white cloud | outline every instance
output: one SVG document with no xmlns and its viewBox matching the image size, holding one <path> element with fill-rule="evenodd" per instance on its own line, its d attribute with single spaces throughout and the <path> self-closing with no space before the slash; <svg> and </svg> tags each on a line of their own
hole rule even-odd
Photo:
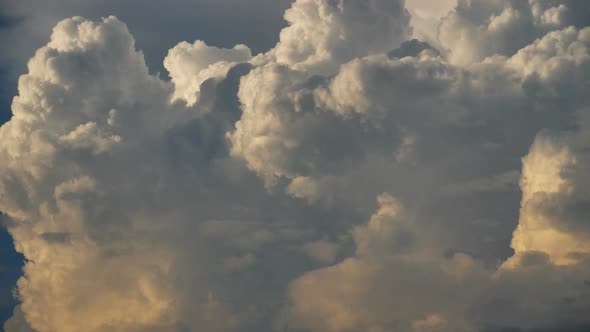
<svg viewBox="0 0 590 332">
<path fill-rule="evenodd" d="M 58 23 L 48 44 L 37 51 L 19 81 L 19 93 L 12 105 L 14 117 L 0 129 L 0 209 L 8 215 L 8 226 L 18 250 L 28 259 L 17 289 L 22 302 L 5 328 L 9 331 L 67 332 L 72 331 L 267 331 L 290 328 L 324 332 L 349 331 L 464 331 L 553 328 L 567 323 L 588 327 L 589 296 L 583 277 L 588 271 L 588 133 L 590 28 L 582 28 L 574 2 L 463 1 L 441 22 L 439 39 L 429 44 L 406 40 L 411 36 L 410 18 L 401 1 L 297 0 L 286 14 L 289 23 L 275 48 L 254 58 L 246 45 L 218 49 L 200 41 L 175 45 L 164 61 L 172 81 L 151 75 L 126 26 L 113 16 L 94 22 L 77 17 Z"/>
<path fill-rule="evenodd" d="M 530 1 L 526 3 L 498 0 L 490 1 L 460 1 L 456 9 L 443 19 L 439 28 L 439 39 L 442 47 L 449 52 L 449 60 L 456 64 L 467 65 L 497 54 L 510 56 L 551 30 L 561 29 L 578 23 L 571 17 L 563 13 L 569 10 L 585 10 L 583 4 L 569 3 L 570 9 L 564 4 L 551 5 L 552 1 Z"/>
<path fill-rule="evenodd" d="M 97 127 L 96 122 L 89 122 L 79 126 L 69 133 L 60 137 L 60 141 L 68 145 L 74 149 L 87 149 L 91 150 L 95 153 L 107 152 L 111 146 L 120 142 L 121 140 L 120 136 L 114 135 L 110 136 L 101 132 Z"/>
<path fill-rule="evenodd" d="M 213 78 L 223 78 L 231 67 L 237 63 L 249 61 L 252 57 L 250 50 L 246 45 L 237 45 L 231 49 L 222 49 L 206 45 L 203 41 L 198 40 L 191 44 L 184 42 L 180 43 L 170 50 L 167 56 L 164 60 L 164 65 L 170 74 L 175 87 L 175 91 L 173 95 L 173 99 L 182 99 L 190 106 L 194 105 L 198 98 L 201 85 L 205 80 Z"/>
<path fill-rule="evenodd" d="M 448 15 L 449 12 L 455 8 L 457 4 L 457 0 L 442 0 L 438 1 L 420 0 L 406 0 L 406 7 L 411 14 L 411 24 L 413 28 L 413 35 L 414 37 L 428 42 L 437 45 L 438 41 L 437 35 L 440 19 Z"/>
<path fill-rule="evenodd" d="M 410 17 L 404 6 L 404 2 L 399 0 L 370 0 L 362 2 L 358 1 L 301 0 L 295 1 L 292 7 L 286 11 L 285 18 L 290 25 L 281 31 L 279 42 L 274 50 L 274 54 L 278 63 L 288 65 L 296 69 L 307 70 L 319 73 L 330 73 L 339 65 L 357 57 L 378 53 L 386 52 L 396 47 L 410 35 L 411 31 L 409 24 Z"/>
<path fill-rule="evenodd" d="M 457 254 L 449 258 L 427 254 L 414 243 L 422 241 L 420 232 L 402 211 L 399 202 L 389 194 L 383 194 L 378 197 L 379 207 L 367 224 L 356 228 L 354 234 L 356 254 L 334 265 L 306 273 L 291 284 L 289 292 L 292 304 L 287 322 L 290 326 L 310 328 L 314 331 L 347 331 L 351 330 L 386 331 L 393 329 L 400 331 L 469 331 L 468 325 L 461 317 L 461 310 L 465 310 L 469 300 L 478 285 L 485 277 L 483 268 L 468 255 Z"/>
</svg>

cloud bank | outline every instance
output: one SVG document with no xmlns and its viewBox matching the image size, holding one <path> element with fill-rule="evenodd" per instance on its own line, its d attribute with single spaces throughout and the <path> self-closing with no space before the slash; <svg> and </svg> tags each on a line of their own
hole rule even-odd
<svg viewBox="0 0 590 332">
<path fill-rule="evenodd" d="M 574 331 L 590 327 L 590 242 L 588 185 L 590 122 L 590 17 L 583 1 L 461 1 L 439 22 L 437 40 L 415 41 L 417 23 L 402 0 L 296 0 L 284 15 L 288 23 L 273 50 L 255 55 L 245 44 L 229 48 L 210 47 L 205 41 L 181 42 L 163 59 L 170 81 L 151 75 L 126 25 L 113 16 L 95 22 L 78 17 L 63 20 L 54 28 L 49 42 L 28 61 L 28 72 L 20 77 L 12 106 L 13 118 L 0 128 L 0 205 L 17 250 L 28 259 L 16 290 L 20 304 L 4 327 L 6 331 L 68 332 L 73 331 L 311 331 L 315 332 L 382 331 Z"/>
</svg>

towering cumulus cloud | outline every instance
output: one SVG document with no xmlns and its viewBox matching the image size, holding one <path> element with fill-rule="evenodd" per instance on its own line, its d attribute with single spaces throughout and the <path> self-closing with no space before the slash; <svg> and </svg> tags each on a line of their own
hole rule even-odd
<svg viewBox="0 0 590 332">
<path fill-rule="evenodd" d="M 225 49 L 207 45 L 205 41 L 183 42 L 171 49 L 164 61 L 170 81 L 151 75 L 125 24 L 113 16 L 94 22 L 76 16 L 55 26 L 49 42 L 32 56 L 12 104 L 13 118 L 0 128 L 0 212 L 17 248 L 27 259 L 15 292 L 20 303 L 4 326 L 6 332 L 289 331 L 332 332 L 423 332 L 584 331 L 590 328 L 590 145 L 590 15 L 585 1 L 461 1 L 439 23 L 437 40 L 412 40 L 414 21 L 402 0 L 296 0 L 284 15 L 289 25 L 281 31 L 277 45 L 266 53 L 255 55 L 244 44 Z"/>
</svg>

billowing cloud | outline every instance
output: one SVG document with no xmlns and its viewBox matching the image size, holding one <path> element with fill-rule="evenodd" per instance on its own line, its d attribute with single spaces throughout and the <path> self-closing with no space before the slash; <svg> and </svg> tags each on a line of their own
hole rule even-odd
<svg viewBox="0 0 590 332">
<path fill-rule="evenodd" d="M 164 60 L 170 81 L 151 74 L 126 25 L 112 15 L 97 22 L 75 17 L 59 22 L 46 45 L 31 58 L 12 105 L 13 118 L 0 128 L 0 205 L 17 250 L 28 258 L 16 291 L 20 304 L 4 327 L 8 331 L 66 332 L 73 331 L 302 331 L 323 332 L 560 330 L 590 327 L 589 247 L 587 171 L 589 134 L 590 22 L 577 13 L 587 7 L 576 1 L 462 1 L 448 14 L 420 12 L 423 18 L 442 17 L 437 36 L 417 41 L 416 5 L 406 10 L 404 1 L 296 0 L 284 15 L 288 23 L 271 51 L 255 55 L 245 44 L 217 47 L 200 40 L 176 44 Z"/>
<path fill-rule="evenodd" d="M 224 77 L 232 66 L 237 63 L 246 62 L 250 60 L 252 56 L 248 47 L 244 45 L 237 45 L 231 49 L 220 49 L 216 47 L 207 46 L 203 41 L 196 41 L 192 45 L 185 42 L 179 44 L 170 50 L 168 55 L 164 61 L 164 66 L 169 72 L 175 87 L 174 99 L 183 99 L 190 105 L 194 105 L 197 101 L 201 85 L 205 80 L 215 78 Z"/>
<path fill-rule="evenodd" d="M 396 330 L 401 331 L 462 331 L 467 329 L 461 315 L 465 308 L 466 301 L 476 290 L 477 281 L 485 275 L 482 267 L 469 255 L 459 253 L 446 257 L 433 256 L 428 247 L 422 243 L 421 231 L 397 200 L 389 194 L 380 194 L 378 198 L 379 207 L 366 225 L 356 227 L 353 232 L 356 254 L 335 265 L 305 274 L 291 285 L 290 292 L 293 303 L 290 323 L 294 326 L 302 325 L 318 331 L 347 331 L 351 330 L 378 331 Z"/>
<path fill-rule="evenodd" d="M 550 31 L 567 27 L 573 25 L 579 27 L 587 26 L 587 21 L 580 21 L 576 13 L 583 12 L 588 10 L 587 4 L 577 1 L 530 1 L 526 2 L 516 1 L 494 0 L 490 1 L 459 1 L 457 8 L 441 21 L 438 33 L 441 46 L 449 52 L 449 60 L 454 63 L 467 64 L 483 60 L 486 57 L 497 54 L 512 55 L 522 48 Z"/>
<path fill-rule="evenodd" d="M 357 57 L 388 51 L 397 46 L 409 36 L 411 29 L 409 24 L 410 16 L 404 6 L 404 2 L 399 0 L 387 0 L 349 1 L 310 0 L 306 1 L 295 1 L 292 7 L 286 11 L 285 18 L 290 25 L 281 31 L 279 42 L 273 52 L 278 63 L 289 65 L 296 69 L 324 72 L 332 70 L 337 66 Z"/>
</svg>

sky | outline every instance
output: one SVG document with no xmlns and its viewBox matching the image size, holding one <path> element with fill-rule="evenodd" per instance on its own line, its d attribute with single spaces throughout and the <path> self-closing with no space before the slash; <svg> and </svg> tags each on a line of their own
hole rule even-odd
<svg viewBox="0 0 590 332">
<path fill-rule="evenodd" d="M 577 332 L 590 330 L 590 61 L 590 2 L 571 0 L 269 0 L 73 1 L 0 0 L 0 40 L 6 46 L 0 56 L 0 315 L 5 332 L 187 332 L 191 331 L 248 332 Z"/>
</svg>

